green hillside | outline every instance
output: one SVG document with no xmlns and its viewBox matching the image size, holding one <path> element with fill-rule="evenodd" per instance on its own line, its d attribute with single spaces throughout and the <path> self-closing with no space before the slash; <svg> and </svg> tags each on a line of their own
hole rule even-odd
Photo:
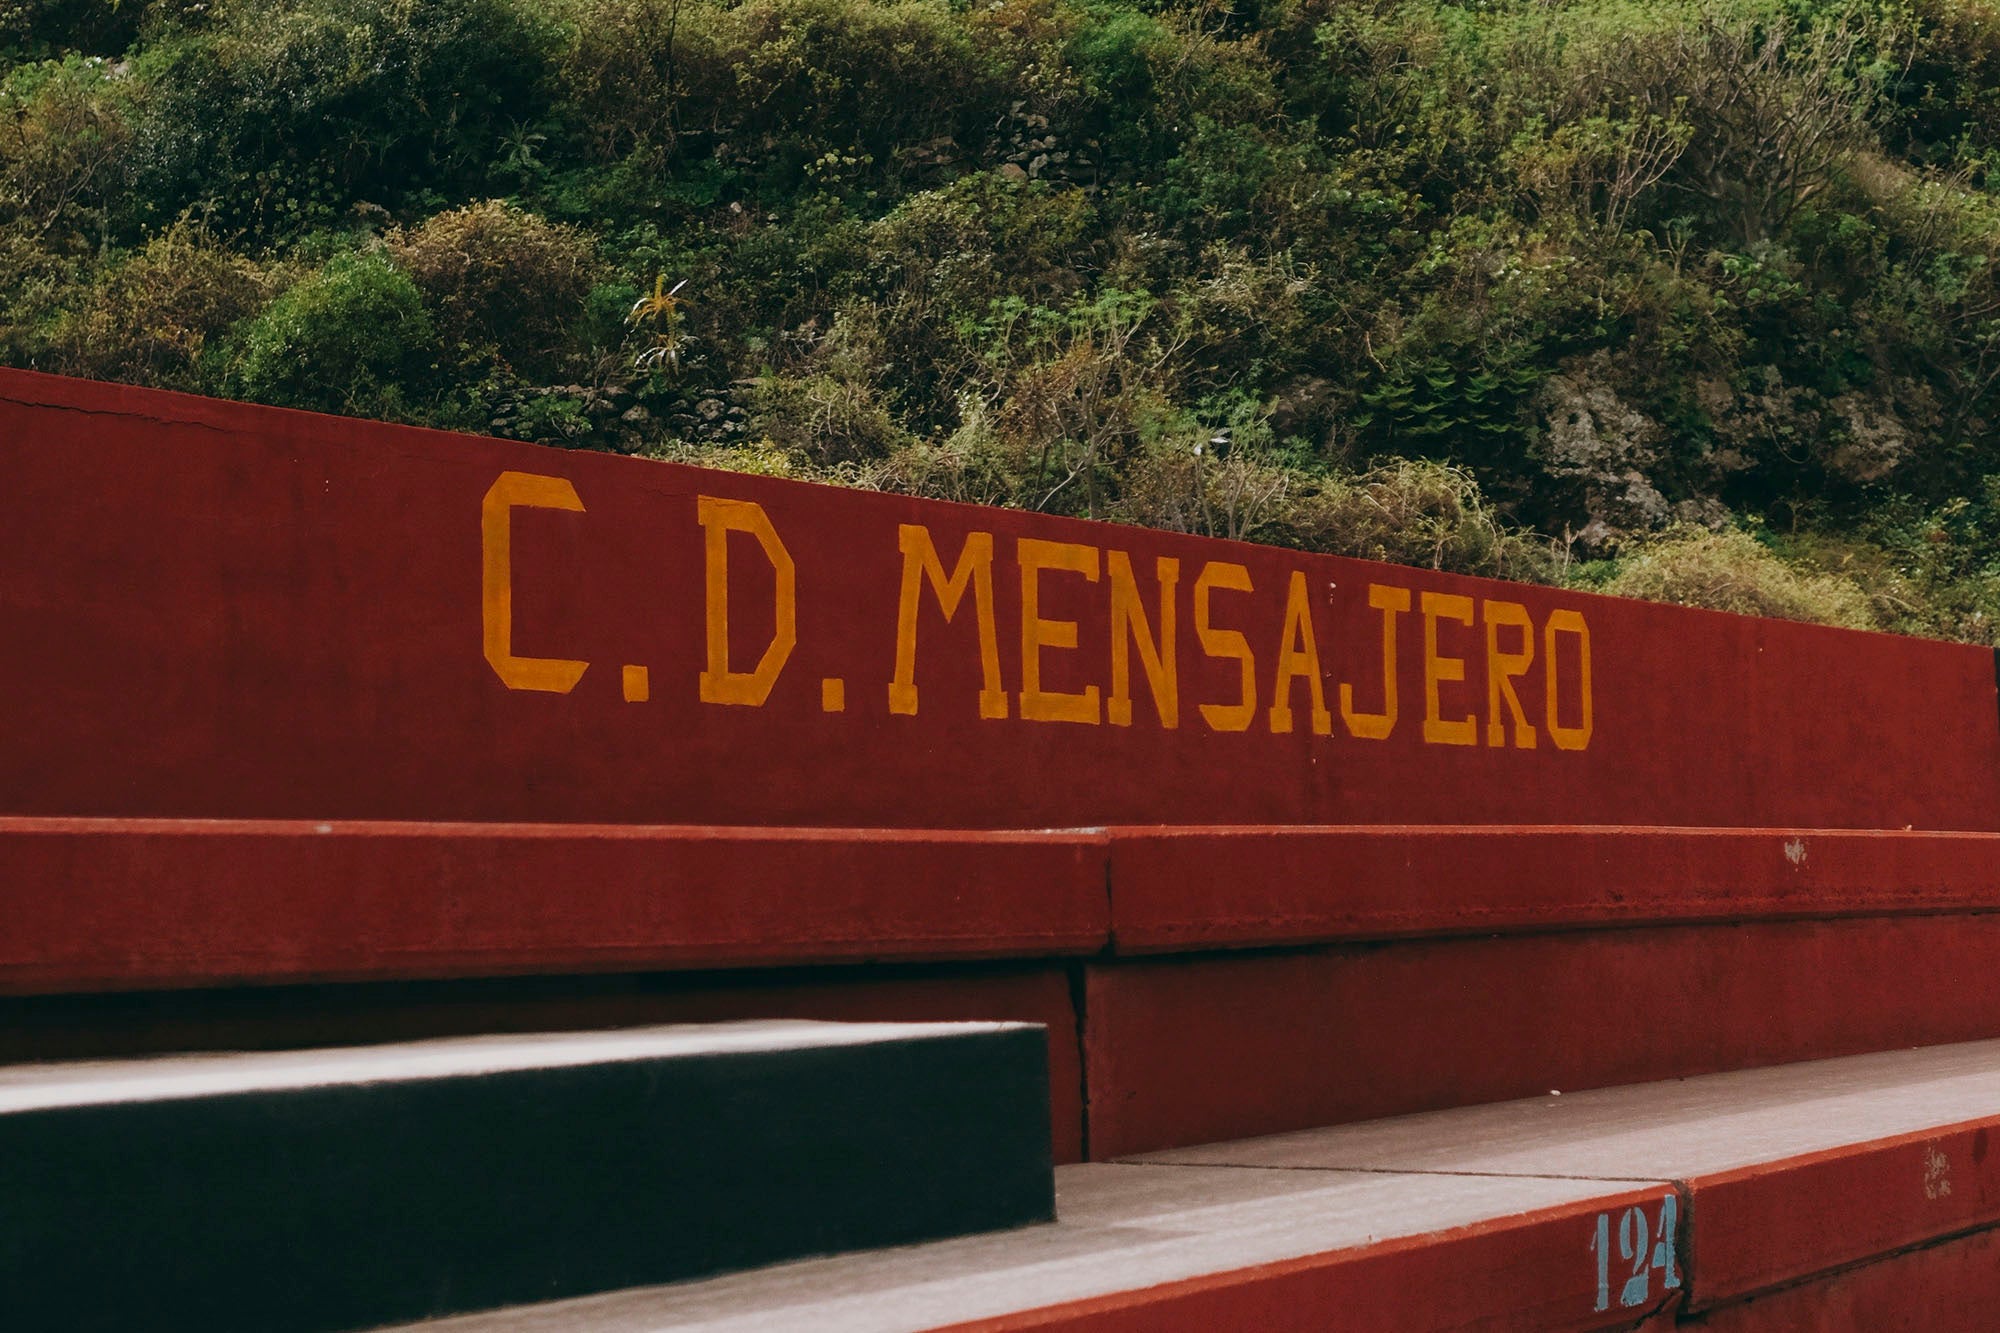
<svg viewBox="0 0 2000 1333">
<path fill-rule="evenodd" d="M 1994 0 L 1832 4 L 1816 0 L 1410 0 L 739 0 L 0 0 L 0 342 L 13 365 L 929 495 L 984 501 L 1839 623 L 1994 642 L 2000 605 L 2000 9 Z"/>
</svg>

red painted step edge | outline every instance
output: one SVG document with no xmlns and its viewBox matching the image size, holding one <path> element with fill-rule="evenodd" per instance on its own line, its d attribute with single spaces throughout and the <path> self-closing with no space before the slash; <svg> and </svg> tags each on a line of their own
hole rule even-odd
<svg viewBox="0 0 2000 1333">
<path fill-rule="evenodd" d="M 2000 1230 L 1985 1229 L 1932 1246 L 1898 1253 L 1833 1275 L 1713 1310 L 1679 1327 L 1706 1333 L 1932 1333 L 1979 1333 L 1993 1326 L 1995 1309 L 2000 1307 Z"/>
<path fill-rule="evenodd" d="M 1554 929 L 1578 926 L 1757 920 L 2000 909 L 2000 834 L 1845 830 L 1373 826 L 1315 827 L 1113 829 L 1110 844 L 1114 945 L 1120 954 L 1314 943 L 1343 939 Z"/>
<path fill-rule="evenodd" d="M 1959 1233 L 2000 1223 L 2000 1116 L 1699 1177 L 1687 1182 L 1692 1223 L 1688 1265 L 1694 1276 L 1690 1305 L 1703 1309 Z"/>
<path fill-rule="evenodd" d="M 1261 1333 L 1373 1333 L 1385 1329 L 1531 1328 L 1549 1333 L 1671 1325 L 1679 1293 L 1656 1296 L 1645 1308 L 1621 1309 L 1614 1298 L 1597 1311 L 1582 1283 L 1594 1221 L 1600 1213 L 1614 1217 L 1630 1206 L 1657 1208 L 1662 1190 L 1654 1187 L 1611 1193 L 1585 1203 L 1528 1212 L 1496 1222 L 1272 1263 L 994 1318 L 949 1325 L 937 1333 L 994 1333 L 1057 1328 L 1084 1333 L 1208 1333 L 1220 1329 L 1257 1330 Z"/>
<path fill-rule="evenodd" d="M 1109 933 L 1100 837 L 1090 834 L 478 824 L 331 823 L 0 818 L 0 993 L 47 993 L 232 984 L 547 973 L 1087 954 L 1101 949 Z"/>
<path fill-rule="evenodd" d="M 991 832 L 480 823 L 237 821 L 0 817 L 0 994 L 277 982 L 1007 957 L 1048 958 L 1114 951 L 1126 954 L 1625 925 L 1985 912 L 2000 908 L 2000 834 L 1861 831 L 1498 827 L 1222 828 Z"/>
</svg>

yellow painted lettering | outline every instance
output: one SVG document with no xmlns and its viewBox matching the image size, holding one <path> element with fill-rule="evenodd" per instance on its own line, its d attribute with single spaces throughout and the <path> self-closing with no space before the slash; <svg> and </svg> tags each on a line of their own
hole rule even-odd
<svg viewBox="0 0 2000 1333">
<path fill-rule="evenodd" d="M 1044 620 L 1040 615 L 1040 574 L 1047 569 L 1082 574 L 1089 582 L 1099 580 L 1099 551 L 1089 546 L 1024 538 L 1017 540 L 1016 555 L 1021 581 L 1021 664 L 1020 715 L 1025 720 L 1078 722 L 1095 725 L 1100 722 L 1100 689 L 1094 684 L 1078 694 L 1041 689 L 1041 654 L 1045 648 L 1074 649 L 1079 641 L 1076 622 Z"/>
<path fill-rule="evenodd" d="M 1252 592 L 1252 580 L 1244 565 L 1224 562 L 1207 562 L 1194 584 L 1194 613 L 1197 636 L 1207 657 L 1236 659 L 1240 664 L 1240 702 L 1233 704 L 1200 704 L 1199 712 L 1213 731 L 1238 732 L 1248 729 L 1256 713 L 1255 657 L 1245 636 L 1237 631 L 1211 627 L 1210 598 L 1212 589 Z"/>
<path fill-rule="evenodd" d="M 1180 563 L 1173 557 L 1156 558 L 1156 574 L 1159 587 L 1159 636 L 1156 641 L 1139 595 L 1128 553 L 1112 550 L 1106 556 L 1110 583 L 1111 691 L 1105 710 L 1112 725 L 1131 726 L 1130 648 L 1136 646 L 1161 725 L 1168 730 L 1178 726 L 1176 626 L 1176 591 Z"/>
<path fill-rule="evenodd" d="M 894 678 L 887 691 L 892 714 L 916 715 L 919 699 L 915 678 L 917 622 L 923 585 L 928 581 L 945 621 L 950 624 L 969 585 L 973 589 L 982 668 L 979 714 L 983 718 L 1006 718 L 1010 709 L 1001 681 L 992 594 L 992 534 L 985 532 L 969 532 L 951 574 L 946 576 L 928 528 L 920 525 L 899 525 L 898 545 L 903 557 Z"/>
<path fill-rule="evenodd" d="M 752 502 L 699 496 L 698 513 L 705 539 L 706 633 L 707 663 L 700 675 L 699 696 L 704 703 L 763 705 L 796 644 L 796 567 L 762 507 Z M 753 671 L 733 671 L 729 662 L 728 535 L 739 531 L 755 538 L 775 572 L 775 609 L 773 637 Z"/>
<path fill-rule="evenodd" d="M 1468 627 L 1473 624 L 1474 604 L 1470 597 L 1425 591 L 1421 597 L 1421 612 L 1424 624 L 1425 684 L 1426 717 L 1423 726 L 1423 741 L 1434 744 L 1472 745 L 1477 743 L 1476 722 L 1470 714 L 1460 720 L 1446 720 L 1441 717 L 1440 683 L 1465 680 L 1465 664 L 1463 659 L 1442 656 L 1438 649 L 1437 623 L 1440 618 L 1455 620 Z"/>
<path fill-rule="evenodd" d="M 1523 604 L 1504 601 L 1481 600 L 1481 615 L 1486 631 L 1486 670 L 1488 699 L 1486 744 L 1494 748 L 1507 743 L 1503 707 L 1511 715 L 1515 748 L 1536 749 L 1537 731 L 1526 719 L 1513 682 L 1528 671 L 1535 657 L 1535 636 L 1532 618 Z M 1519 649 L 1513 652 L 1501 651 L 1499 630 L 1504 624 L 1520 630 Z"/>
<path fill-rule="evenodd" d="M 1593 729 L 1593 703 L 1590 641 L 1588 627 L 1580 612 L 1564 609 L 1552 612 L 1544 627 L 1544 665 L 1547 710 L 1544 722 L 1553 743 L 1562 750 L 1580 751 L 1588 747 Z M 1581 721 L 1575 726 L 1561 725 L 1558 716 L 1558 634 L 1567 632 L 1575 636 L 1577 642 Z"/>
<path fill-rule="evenodd" d="M 1343 721 L 1350 734 L 1365 739 L 1386 739 L 1393 733 L 1398 715 L 1397 650 L 1397 615 L 1410 611 L 1411 598 L 1409 589 L 1371 583 L 1368 596 L 1369 605 L 1382 613 L 1381 630 L 1381 651 L 1383 686 L 1383 710 L 1379 713 L 1358 712 L 1355 708 L 1351 686 L 1344 682 L 1340 685 L 1339 697 Z"/>
<path fill-rule="evenodd" d="M 1274 702 L 1269 712 L 1269 725 L 1273 733 L 1290 733 L 1293 729 L 1293 716 L 1289 705 L 1293 682 L 1302 678 L 1308 683 L 1312 729 L 1315 734 L 1326 735 L 1331 733 L 1331 715 L 1326 707 L 1311 614 L 1307 579 L 1303 571 L 1294 571 L 1291 576 L 1274 686 Z"/>
<path fill-rule="evenodd" d="M 580 512 L 585 508 L 571 482 L 559 477 L 510 471 L 502 473 L 485 494 L 482 506 L 482 589 L 484 654 L 492 668 L 509 689 L 569 693 L 588 669 L 586 661 L 516 656 L 513 651 L 511 511 L 518 506 Z"/>
</svg>

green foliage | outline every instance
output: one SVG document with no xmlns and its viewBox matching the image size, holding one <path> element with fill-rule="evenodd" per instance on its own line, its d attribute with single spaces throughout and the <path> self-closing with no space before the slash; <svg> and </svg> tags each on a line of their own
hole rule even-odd
<svg viewBox="0 0 2000 1333">
<path fill-rule="evenodd" d="M 146 87 L 132 147 L 136 195 L 126 225 L 139 227 L 196 206 L 220 224 L 281 238 L 336 221 L 358 200 L 389 206 L 464 195 L 504 171 L 500 159 L 517 124 L 536 120 L 547 105 L 546 82 L 558 31 L 534 6 L 514 0 L 216 0 L 198 17 L 172 27 L 138 56 L 134 73 Z"/>
<path fill-rule="evenodd" d="M 205 350 L 235 324 L 256 312 L 274 285 L 257 266 L 217 243 L 211 234 L 184 222 L 164 231 L 136 253 L 103 267 L 47 330 L 38 363 L 60 373 L 188 389 L 206 388 L 199 372 Z"/>
<path fill-rule="evenodd" d="M 1582 579 L 1648 595 L 1988 641 L 2000 606 L 1993 479 L 2000 459 L 2000 0 L 1249 0 L 1229 7 L 1095 0 L 0 0 L 0 354 L 17 363 L 921 494 L 1117 519 L 1508 577 Z"/>
<path fill-rule="evenodd" d="M 1533 582 L 1556 582 L 1557 569 L 1549 544 L 1511 527 L 1494 513 L 1474 478 L 1463 469 L 1425 460 L 1391 459 L 1360 474 L 1331 474 L 1302 499 L 1288 523 L 1297 543 L 1309 549 L 1468 574 Z"/>
<path fill-rule="evenodd" d="M 114 68 L 101 58 L 74 56 L 16 66 L 0 85 L 0 212 L 15 233 L 75 252 L 103 242 L 110 209 L 125 182 L 130 136 L 130 94 Z"/>
<path fill-rule="evenodd" d="M 137 36 L 150 7 L 141 0 L 0 0 L 0 51 L 12 61 L 47 59 L 69 53 L 114 57 L 125 51 Z"/>
<path fill-rule="evenodd" d="M 403 416 L 422 387 L 436 351 L 435 332 L 416 283 L 378 254 L 343 254 L 287 290 L 243 328 L 230 382 L 246 397 L 271 404 L 358 415 Z"/>
</svg>

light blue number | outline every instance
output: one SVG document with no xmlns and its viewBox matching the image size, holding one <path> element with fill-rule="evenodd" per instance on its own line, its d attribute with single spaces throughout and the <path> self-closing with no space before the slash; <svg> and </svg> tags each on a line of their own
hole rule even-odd
<svg viewBox="0 0 2000 1333">
<path fill-rule="evenodd" d="M 1599 1213 L 1595 1221 L 1595 1232 L 1589 1248 L 1596 1257 L 1596 1299 L 1595 1310 L 1602 1311 L 1609 1308 L 1609 1268 L 1608 1259 L 1609 1237 L 1609 1214 Z"/>
<path fill-rule="evenodd" d="M 1678 1201 L 1677 1195 L 1669 1194 L 1661 1199 L 1660 1218 L 1651 1266 L 1664 1269 L 1663 1287 L 1668 1290 L 1678 1289 L 1681 1284 L 1675 1259 Z"/>
<path fill-rule="evenodd" d="M 1642 1207 L 1636 1205 L 1627 1209 L 1621 1217 L 1619 1228 L 1619 1257 L 1632 1261 L 1633 1272 L 1623 1287 L 1620 1297 L 1621 1307 L 1632 1307 L 1643 1303 L 1648 1299 L 1650 1282 L 1649 1256 L 1650 1246 L 1650 1228 Z"/>
</svg>

